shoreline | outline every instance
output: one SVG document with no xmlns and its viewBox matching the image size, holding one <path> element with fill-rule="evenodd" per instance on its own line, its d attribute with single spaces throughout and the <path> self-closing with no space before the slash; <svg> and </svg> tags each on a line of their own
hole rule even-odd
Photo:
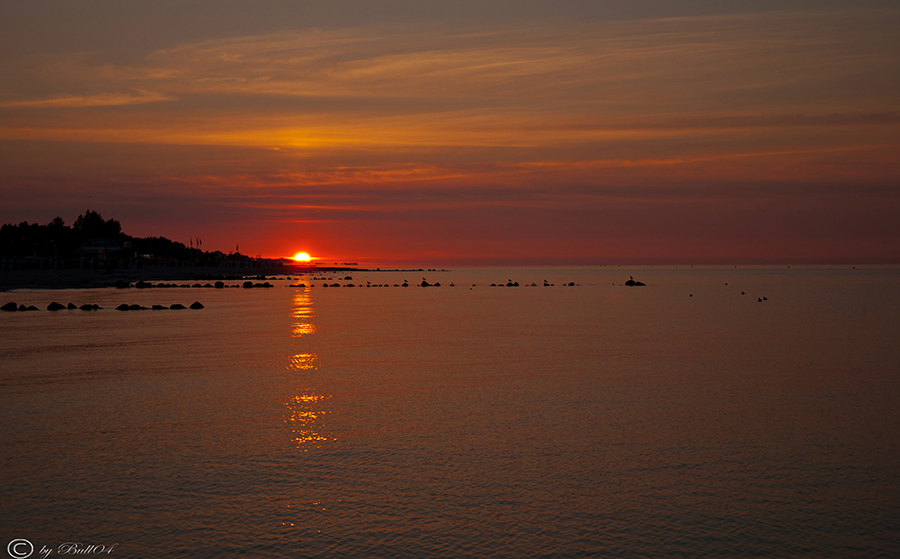
<svg viewBox="0 0 900 559">
<path fill-rule="evenodd" d="M 114 287 L 117 280 L 124 280 L 130 282 L 211 281 L 223 279 L 241 280 L 263 276 L 291 276 L 324 273 L 363 272 L 376 271 L 367 268 L 291 266 L 266 266 L 243 268 L 231 268 L 196 266 L 174 267 L 149 266 L 141 268 L 116 269 L 109 271 L 102 269 L 58 269 L 0 270 L 0 293 L 22 289 L 58 290 L 67 289 L 82 289 Z M 377 271 L 424 271 L 422 270 L 382 270 Z"/>
<path fill-rule="evenodd" d="M 306 272 L 297 270 L 272 267 L 247 268 L 189 267 L 146 267 L 142 268 L 116 269 L 111 271 L 90 269 L 52 270 L 0 270 L 0 293 L 21 289 L 33 289 L 50 290 L 99 288 L 114 287 L 116 280 L 154 282 L 167 281 L 210 280 L 214 277 L 224 277 L 239 278 L 275 275 L 289 275 Z"/>
</svg>

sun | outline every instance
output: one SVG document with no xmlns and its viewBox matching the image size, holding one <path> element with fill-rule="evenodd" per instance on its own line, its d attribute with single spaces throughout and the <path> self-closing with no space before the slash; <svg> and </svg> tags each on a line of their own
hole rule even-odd
<svg viewBox="0 0 900 559">
<path fill-rule="evenodd" d="M 299 252 L 293 256 L 293 260 L 300 262 L 309 262 L 311 259 L 310 255 L 304 252 Z"/>
</svg>

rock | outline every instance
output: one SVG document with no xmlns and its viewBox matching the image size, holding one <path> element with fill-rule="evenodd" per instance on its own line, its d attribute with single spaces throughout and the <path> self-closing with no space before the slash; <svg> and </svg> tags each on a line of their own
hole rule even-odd
<svg viewBox="0 0 900 559">
<path fill-rule="evenodd" d="M 217 281 L 214 286 L 216 289 L 220 289 L 224 288 L 224 282 L 220 281 Z"/>
<path fill-rule="evenodd" d="M 116 307 L 116 310 L 122 311 L 126 311 L 130 310 L 130 306 L 128 304 L 124 304 L 124 303 Z"/>
<path fill-rule="evenodd" d="M 346 276 L 343 280 L 350 281 L 354 279 L 350 276 Z"/>
<path fill-rule="evenodd" d="M 187 308 L 184 305 L 175 303 L 177 304 L 172 304 L 170 307 L 171 310 L 183 310 Z"/>
<path fill-rule="evenodd" d="M 166 307 L 162 305 L 152 305 L 152 310 L 168 310 L 168 307 Z"/>
<path fill-rule="evenodd" d="M 638 281 L 633 281 L 635 280 L 631 279 L 625 282 L 625 286 L 645 286 L 646 284 L 642 282 Z M 573 285 L 575 284 L 571 284 L 569 285 Z"/>
<path fill-rule="evenodd" d="M 85 304 L 78 307 L 83 311 L 90 311 L 95 310 L 93 305 L 89 304 Z"/>
<path fill-rule="evenodd" d="M 424 278 L 420 285 L 422 287 L 427 287 L 431 286 Z"/>
<path fill-rule="evenodd" d="M 114 284 L 115 287 L 119 289 L 124 289 L 129 288 L 131 287 L 131 283 L 123 279 L 118 279 Z"/>
<path fill-rule="evenodd" d="M 254 287 L 254 285 L 252 281 L 245 281 L 244 283 L 243 281 L 242 287 L 246 289 L 249 289 Z"/>
<path fill-rule="evenodd" d="M 25 310 L 30 311 L 35 311 L 40 310 L 35 306 L 31 305 L 27 307 L 26 306 Z"/>
<path fill-rule="evenodd" d="M 135 283 L 134 287 L 139 289 L 152 288 L 153 286 L 150 282 L 145 282 L 141 280 L 136 283 Z"/>
<path fill-rule="evenodd" d="M 205 307 L 199 302 L 195 302 L 190 305 L 190 309 L 199 310 L 197 309 L 202 309 Z"/>
<path fill-rule="evenodd" d="M 16 312 L 18 308 L 17 304 L 13 302 L 10 302 L 0 307 L 0 310 L 8 312 Z"/>
<path fill-rule="evenodd" d="M 72 302 L 68 303 L 67 308 L 69 310 L 76 310 L 78 307 L 72 303 L 70 303 Z"/>
<path fill-rule="evenodd" d="M 433 284 L 435 287 L 439 287 L 441 286 L 440 282 L 435 282 L 437 283 Z"/>
<path fill-rule="evenodd" d="M 129 310 L 147 310 L 147 308 L 137 304 L 133 304 L 129 306 Z"/>
<path fill-rule="evenodd" d="M 63 310 L 67 308 L 63 305 L 59 303 L 55 302 L 52 302 L 48 305 L 47 310 L 50 311 L 54 311 Z"/>
</svg>

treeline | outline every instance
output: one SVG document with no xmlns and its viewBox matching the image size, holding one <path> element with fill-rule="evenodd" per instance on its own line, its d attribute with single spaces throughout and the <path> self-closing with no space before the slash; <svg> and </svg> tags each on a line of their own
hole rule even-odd
<svg viewBox="0 0 900 559">
<path fill-rule="evenodd" d="M 76 250 L 89 240 L 99 238 L 110 239 L 126 252 L 139 257 L 149 255 L 153 257 L 179 260 L 214 259 L 221 259 L 227 256 L 220 252 L 204 252 L 164 237 L 135 237 L 125 234 L 119 221 L 114 219 L 104 219 L 100 213 L 88 209 L 84 214 L 78 216 L 72 226 L 68 226 L 61 217 L 56 217 L 45 225 L 41 225 L 24 221 L 18 224 L 5 224 L 0 227 L 0 256 L 10 258 L 47 258 L 70 259 L 78 256 Z M 248 258 L 236 253 L 227 257 L 242 259 Z M 129 242 L 131 247 L 126 249 Z"/>
</svg>

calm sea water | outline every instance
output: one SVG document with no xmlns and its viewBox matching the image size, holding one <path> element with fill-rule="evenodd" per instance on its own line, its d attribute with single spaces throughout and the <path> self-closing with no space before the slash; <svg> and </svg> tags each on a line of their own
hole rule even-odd
<svg viewBox="0 0 900 559">
<path fill-rule="evenodd" d="M 63 542 L 114 547 L 108 556 L 129 557 L 900 557 L 900 272 L 896 269 L 715 269 L 621 268 L 459 270 L 450 272 L 354 273 L 354 287 L 291 288 L 282 280 L 272 289 L 197 289 L 21 291 L 0 294 L 1 304 L 98 303 L 104 311 L 0 313 L 0 402 L 1 544 L 22 538 L 57 555 Z M 119 303 L 186 304 L 204 302 L 205 310 L 117 312 Z M 649 285 L 636 289 L 620 285 L 631 275 Z M 423 276 L 443 287 L 417 288 Z M 521 287 L 489 287 L 513 280 Z M 329 283 L 350 283 L 331 273 Z"/>
</svg>

